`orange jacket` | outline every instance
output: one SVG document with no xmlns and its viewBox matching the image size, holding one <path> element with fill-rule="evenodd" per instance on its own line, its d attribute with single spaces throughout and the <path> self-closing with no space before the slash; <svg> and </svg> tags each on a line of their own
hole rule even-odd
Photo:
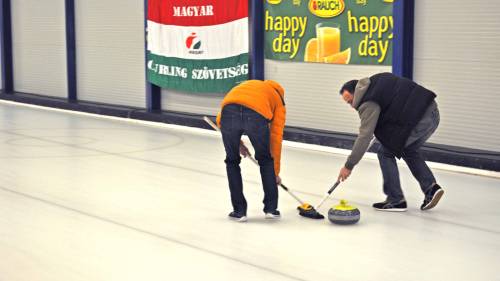
<svg viewBox="0 0 500 281">
<path fill-rule="evenodd" d="M 284 99 L 284 89 L 276 82 L 272 80 L 267 80 L 263 81 L 257 80 L 248 80 L 235 87 L 226 95 L 221 104 L 221 109 L 228 104 L 239 104 L 249 108 L 255 111 L 271 121 L 270 126 L 270 146 L 271 154 L 274 160 L 275 175 L 279 175 L 280 171 L 281 150 L 286 116 L 286 111 Z M 221 111 L 217 116 L 217 123 L 220 128 Z"/>
</svg>

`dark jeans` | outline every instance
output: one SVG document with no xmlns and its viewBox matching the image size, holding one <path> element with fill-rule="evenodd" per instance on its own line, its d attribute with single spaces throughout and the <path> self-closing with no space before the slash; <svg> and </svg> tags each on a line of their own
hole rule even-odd
<svg viewBox="0 0 500 281">
<path fill-rule="evenodd" d="M 247 203 L 243 193 L 243 187 L 240 166 L 239 166 L 241 159 L 239 152 L 240 139 L 244 132 L 248 136 L 255 150 L 255 157 L 259 164 L 261 177 L 265 196 L 263 201 L 264 205 L 264 212 L 272 212 L 277 209 L 278 201 L 278 192 L 275 175 L 274 162 L 270 152 L 270 131 L 267 119 L 256 112 L 243 106 L 235 104 L 225 105 L 222 111 L 221 122 L 221 129 L 226 155 L 225 161 L 231 197 L 231 201 L 235 212 L 246 215 L 247 207 Z"/>
<path fill-rule="evenodd" d="M 434 132 L 438 126 L 440 121 L 439 112 L 437 107 L 432 112 L 429 118 L 420 122 L 414 130 L 404 149 L 402 157 L 408 166 L 413 176 L 415 177 L 424 193 L 429 190 L 436 181 L 435 177 L 423 158 L 420 151 L 421 146 L 427 141 Z M 383 189 L 388 201 L 393 202 L 403 200 L 404 196 L 400 183 L 399 173 L 395 157 L 393 153 L 382 145 L 378 152 L 378 157 L 383 177 Z"/>
</svg>

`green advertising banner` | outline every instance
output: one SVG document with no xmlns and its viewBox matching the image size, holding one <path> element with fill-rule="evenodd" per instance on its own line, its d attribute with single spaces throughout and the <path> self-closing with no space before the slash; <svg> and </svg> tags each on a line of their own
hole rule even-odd
<svg viewBox="0 0 500 281">
<path fill-rule="evenodd" d="M 392 14 L 393 0 L 266 0 L 265 13 L 265 56 L 269 59 L 303 62 L 309 62 L 343 64 L 386 65 L 392 65 L 392 57 L 393 19 Z"/>
</svg>

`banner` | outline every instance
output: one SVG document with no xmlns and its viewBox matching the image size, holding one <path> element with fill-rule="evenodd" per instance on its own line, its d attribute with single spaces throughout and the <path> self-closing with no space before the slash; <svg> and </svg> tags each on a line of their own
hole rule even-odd
<svg viewBox="0 0 500 281">
<path fill-rule="evenodd" d="M 393 0 L 266 0 L 265 13 L 265 56 L 269 59 L 292 61 L 341 64 L 392 65 L 393 16 L 392 18 Z"/>
<path fill-rule="evenodd" d="M 147 75 L 148 81 L 160 87 L 191 92 L 226 92 L 239 83 L 248 79 L 248 45 L 248 0 L 233 0 L 229 1 L 209 0 L 148 0 L 147 43 Z"/>
</svg>

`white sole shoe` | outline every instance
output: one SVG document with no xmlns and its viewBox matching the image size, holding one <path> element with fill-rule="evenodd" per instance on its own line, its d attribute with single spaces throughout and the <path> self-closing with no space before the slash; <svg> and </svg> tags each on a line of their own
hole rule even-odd
<svg viewBox="0 0 500 281">
<path fill-rule="evenodd" d="M 433 208 L 437 205 L 441 198 L 444 194 L 444 190 L 443 189 L 439 189 L 434 195 L 434 196 L 430 202 L 425 206 L 420 209 L 423 210 L 428 210 Z"/>
<path fill-rule="evenodd" d="M 407 210 L 406 208 L 402 209 L 404 208 L 396 208 L 384 209 L 374 208 L 375 210 L 385 212 L 406 212 Z"/>
<path fill-rule="evenodd" d="M 246 222 L 248 220 L 246 216 L 244 216 L 240 218 L 229 217 L 230 220 L 237 222 Z"/>
<path fill-rule="evenodd" d="M 276 220 L 281 218 L 281 215 L 275 215 L 271 213 L 266 213 L 265 215 L 265 219 L 272 219 Z"/>
</svg>

